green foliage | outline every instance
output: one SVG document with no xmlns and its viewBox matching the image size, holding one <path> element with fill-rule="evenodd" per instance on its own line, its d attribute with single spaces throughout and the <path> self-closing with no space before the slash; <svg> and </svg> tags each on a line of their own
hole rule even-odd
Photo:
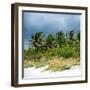
<svg viewBox="0 0 90 90">
<path fill-rule="evenodd" d="M 68 60 L 66 59 L 73 58 L 76 60 L 73 62 L 76 62 L 76 65 L 80 63 L 80 61 L 77 61 L 77 58 L 80 58 L 80 32 L 76 33 L 72 30 L 70 32 L 66 33 L 66 35 L 61 31 L 62 32 L 58 32 L 55 34 L 50 34 L 47 36 L 45 36 L 43 32 L 37 32 L 34 34 L 32 36 L 31 40 L 27 41 L 29 42 L 28 45 L 29 46 L 27 50 L 24 50 L 24 57 L 25 63 L 25 67 L 29 67 L 27 66 L 31 67 L 35 66 L 36 68 L 41 67 L 47 65 L 49 65 L 48 68 L 49 69 L 53 71 L 64 70 L 64 69 L 68 69 L 73 65 L 75 64 L 71 63 L 73 64 L 69 64 L 70 62 L 69 63 L 67 62 Z M 64 60 L 62 60 L 60 58 L 64 58 Z M 55 63 L 56 63 L 58 64 L 55 65 Z M 61 62 L 61 60 L 62 61 L 62 65 Z M 56 60 L 55 58 L 56 56 Z M 65 63 L 66 61 L 67 63 Z M 71 61 L 72 63 L 72 60 Z M 53 63 L 54 62 L 54 65 Z"/>
<path fill-rule="evenodd" d="M 65 36 L 63 32 L 62 31 L 57 33 L 56 34 L 57 39 L 56 37 L 58 45 L 61 47 L 64 45 L 65 41 Z"/>
<path fill-rule="evenodd" d="M 31 41 L 32 45 L 34 48 L 34 49 L 38 51 L 38 50 L 42 50 L 42 46 L 43 47 L 45 42 L 44 37 L 44 36 L 43 32 L 38 32 L 33 35 L 32 36 L 32 40 Z"/>
<path fill-rule="evenodd" d="M 62 49 L 61 47 L 58 54 L 61 54 L 59 55 L 65 58 L 73 57 L 73 53 L 75 52 L 73 48 L 69 47 L 63 47 Z"/>
<path fill-rule="evenodd" d="M 80 42 L 80 31 L 77 35 L 77 38 Z"/>
<path fill-rule="evenodd" d="M 72 29 L 69 33 L 69 38 L 70 40 L 74 40 L 74 31 Z"/>
<path fill-rule="evenodd" d="M 48 48 L 52 48 L 57 45 L 56 44 L 55 36 L 51 34 L 49 34 L 46 38 L 46 43 Z"/>
<path fill-rule="evenodd" d="M 79 57 L 80 55 L 79 56 L 80 48 L 80 32 L 75 34 L 75 33 L 72 29 L 70 32 L 65 35 L 62 31 L 60 32 L 55 33 L 57 34 L 49 34 L 46 38 L 45 35 L 44 36 L 43 32 L 36 32 L 36 33 L 32 35 L 32 39 L 28 41 L 30 42 L 29 43 L 28 47 L 29 46 L 28 50 L 25 50 L 24 53 L 24 58 L 26 59 L 30 59 L 31 61 L 31 59 L 36 61 L 43 57 L 43 56 L 49 58 L 53 57 L 54 56 L 62 57 L 66 58 L 73 57 Z"/>
</svg>

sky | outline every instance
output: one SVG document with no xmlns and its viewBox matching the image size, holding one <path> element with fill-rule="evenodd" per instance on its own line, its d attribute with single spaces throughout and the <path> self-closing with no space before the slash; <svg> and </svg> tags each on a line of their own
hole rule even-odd
<svg viewBox="0 0 90 90">
<path fill-rule="evenodd" d="M 59 14 L 52 13 L 48 13 L 32 12 L 23 12 L 23 20 L 24 36 L 24 49 L 28 48 L 28 40 L 32 37 L 30 36 L 36 32 L 42 32 L 47 36 L 49 34 L 54 33 L 52 34 L 62 31 L 65 33 L 70 32 L 68 31 L 74 30 L 75 32 L 80 31 L 80 15 L 78 14 L 71 14 L 57 13 Z"/>
</svg>

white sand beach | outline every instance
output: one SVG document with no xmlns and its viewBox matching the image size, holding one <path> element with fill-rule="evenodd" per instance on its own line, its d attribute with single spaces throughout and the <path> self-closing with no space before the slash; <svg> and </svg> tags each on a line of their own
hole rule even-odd
<svg viewBox="0 0 90 90">
<path fill-rule="evenodd" d="M 37 68 L 33 67 L 27 68 L 24 69 L 24 78 L 32 78 L 32 79 L 36 78 L 34 79 L 39 78 L 48 78 L 61 77 L 74 77 L 81 76 L 81 69 L 80 65 L 76 66 L 72 66 L 70 69 L 62 71 L 53 72 L 49 70 L 44 70 L 48 67 L 46 66 L 47 67 Z"/>
</svg>

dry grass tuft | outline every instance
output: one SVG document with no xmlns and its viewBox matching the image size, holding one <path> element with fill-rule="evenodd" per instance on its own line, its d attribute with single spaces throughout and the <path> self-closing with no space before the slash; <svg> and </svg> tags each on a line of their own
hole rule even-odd
<svg viewBox="0 0 90 90">
<path fill-rule="evenodd" d="M 65 59 L 67 58 L 60 57 L 62 58 L 54 57 L 53 56 L 52 60 L 47 60 L 46 58 L 42 58 L 40 61 L 36 61 L 26 60 L 24 62 L 24 66 L 25 68 L 32 67 L 40 68 L 41 67 L 48 66 L 47 70 L 50 70 L 55 72 L 56 71 L 62 71 L 68 69 L 69 69 L 73 66 L 75 65 L 79 65 L 80 64 L 80 60 L 78 57 L 77 59 L 71 58 Z"/>
</svg>

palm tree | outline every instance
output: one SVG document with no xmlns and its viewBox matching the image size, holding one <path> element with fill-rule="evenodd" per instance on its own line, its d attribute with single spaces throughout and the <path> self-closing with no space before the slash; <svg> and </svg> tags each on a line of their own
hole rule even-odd
<svg viewBox="0 0 90 90">
<path fill-rule="evenodd" d="M 69 40 L 74 40 L 74 34 L 75 34 L 74 30 L 71 30 L 69 33 Z"/>
<path fill-rule="evenodd" d="M 65 36 L 63 32 L 62 31 L 57 33 L 56 34 L 57 41 L 60 47 L 62 47 L 65 43 Z"/>
<path fill-rule="evenodd" d="M 33 46 L 35 49 L 36 50 L 41 50 L 43 45 L 45 41 L 45 37 L 43 33 L 44 32 L 38 32 L 34 34 L 33 33 L 31 41 Z"/>
<path fill-rule="evenodd" d="M 47 48 L 51 48 L 56 47 L 57 44 L 55 36 L 53 34 L 49 34 L 46 38 L 46 40 Z"/>
</svg>

